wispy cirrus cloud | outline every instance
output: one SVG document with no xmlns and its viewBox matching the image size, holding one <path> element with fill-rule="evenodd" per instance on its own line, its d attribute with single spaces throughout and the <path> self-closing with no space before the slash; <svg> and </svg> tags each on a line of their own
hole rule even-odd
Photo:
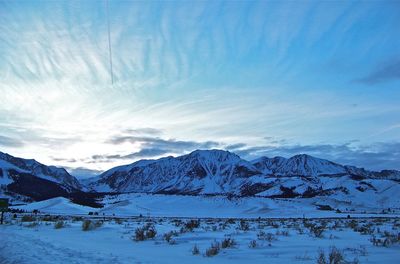
<svg viewBox="0 0 400 264">
<path fill-rule="evenodd" d="M 41 128 L 35 127 L 13 126 L 5 126 L 0 125 L 0 131 L 10 136 L 0 135 L 0 145 L 11 147 L 20 147 L 28 145 L 34 145 L 51 148 L 72 145 L 83 141 L 82 137 L 76 135 L 54 134 L 47 131 Z"/>
<path fill-rule="evenodd" d="M 123 132 L 123 133 L 137 135 L 159 135 L 163 133 L 164 132 L 160 129 L 153 128 L 147 127 L 145 128 L 141 128 L 129 129 L 125 129 Z"/>
</svg>

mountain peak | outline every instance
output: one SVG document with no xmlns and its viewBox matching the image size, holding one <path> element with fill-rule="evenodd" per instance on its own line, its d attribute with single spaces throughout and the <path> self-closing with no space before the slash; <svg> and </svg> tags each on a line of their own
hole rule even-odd
<svg viewBox="0 0 400 264">
<path fill-rule="evenodd" d="M 312 156 L 304 153 L 299 153 L 301 154 L 297 154 L 291 157 L 292 158 L 299 158 L 303 159 L 310 158 L 316 158 Z"/>
<path fill-rule="evenodd" d="M 285 176 L 307 176 L 330 175 L 342 174 L 346 173 L 345 167 L 327 160 L 317 158 L 307 154 L 299 154 L 295 155 L 288 159 L 279 156 L 272 158 L 262 157 L 252 162 L 255 166 L 266 174 L 271 174 Z"/>
<path fill-rule="evenodd" d="M 130 191 L 163 192 L 174 193 L 172 192 L 189 193 L 221 193 L 230 192 L 243 180 L 252 176 L 262 174 L 249 162 L 242 159 L 237 155 L 228 151 L 216 149 L 210 150 L 196 150 L 188 154 L 179 157 L 163 158 L 150 161 L 146 164 L 142 164 L 138 162 L 132 164 L 127 167 L 118 167 L 105 172 L 100 176 L 100 180 L 89 185 L 97 190 L 113 190 L 125 192 Z"/>
<path fill-rule="evenodd" d="M 205 150 L 198 149 L 184 156 L 196 157 L 200 157 L 208 159 L 213 159 L 217 158 L 219 160 L 231 158 L 238 159 L 240 159 L 240 157 L 234 153 L 224 150 L 217 149 Z"/>
<path fill-rule="evenodd" d="M 344 166 L 335 163 L 324 159 L 320 159 L 306 154 L 300 154 L 292 157 L 287 160 L 284 165 L 280 168 L 279 172 L 288 175 L 295 175 L 312 176 L 327 175 L 344 174 L 347 172 Z"/>
</svg>

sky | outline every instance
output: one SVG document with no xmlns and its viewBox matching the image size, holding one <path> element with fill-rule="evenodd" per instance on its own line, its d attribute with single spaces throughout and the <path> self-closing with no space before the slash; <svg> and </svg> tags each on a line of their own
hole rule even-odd
<svg viewBox="0 0 400 264">
<path fill-rule="evenodd" d="M 0 1 L 0 151 L 16 156 L 35 159 L 45 164 L 63 166 L 78 177 L 86 177 L 118 165 L 128 164 L 137 160 L 180 155 L 198 149 L 223 149 L 231 151 L 249 160 L 262 156 L 289 156 L 305 153 L 344 164 L 350 164 L 375 170 L 400 168 L 400 1 L 107 1 Z M 109 41 L 111 45 L 112 77 L 111 81 Z"/>
</svg>

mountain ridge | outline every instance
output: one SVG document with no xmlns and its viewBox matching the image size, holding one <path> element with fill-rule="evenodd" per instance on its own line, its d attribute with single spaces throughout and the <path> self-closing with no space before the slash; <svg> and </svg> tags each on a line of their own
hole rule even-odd
<svg viewBox="0 0 400 264">
<path fill-rule="evenodd" d="M 27 196 L 35 200 L 41 200 L 59 196 L 70 197 L 71 193 L 78 192 L 80 196 L 93 195 L 104 193 L 131 193 L 172 194 L 246 196 L 259 196 L 273 198 L 306 198 L 318 196 L 327 196 L 337 199 L 352 199 L 356 197 L 375 197 L 374 199 L 383 199 L 381 194 L 392 193 L 400 188 L 400 172 L 395 170 L 383 170 L 379 172 L 370 171 L 353 166 L 343 165 L 323 159 L 304 154 L 299 154 L 289 158 L 277 157 L 261 157 L 250 162 L 233 153 L 225 150 L 212 149 L 210 150 L 197 150 L 185 155 L 174 157 L 170 156 L 157 159 L 140 160 L 133 163 L 112 168 L 95 177 L 79 182 L 64 169 L 53 166 L 47 166 L 31 159 L 16 158 L 8 154 L 0 153 L 0 182 L 3 193 L 10 192 L 18 195 Z"/>
<path fill-rule="evenodd" d="M 400 181 L 400 172 L 393 170 L 384 170 L 380 172 L 370 171 L 352 166 L 342 165 L 331 161 L 314 157 L 306 154 L 299 154 L 287 159 L 282 157 L 261 157 L 252 161 L 244 160 L 234 153 L 228 151 L 212 149 L 213 150 L 197 150 L 185 155 L 174 157 L 168 157 L 151 160 L 142 160 L 126 165 L 113 168 L 92 179 L 88 187 L 93 190 L 98 191 L 139 192 L 181 194 L 223 194 L 246 195 L 259 195 L 264 194 L 271 197 L 302 196 L 314 195 L 332 192 L 323 186 L 324 185 L 320 178 L 346 177 L 350 180 L 377 179 L 386 179 L 396 181 Z M 284 179 L 287 182 L 297 182 L 299 186 L 305 186 L 301 192 L 294 192 L 293 184 L 283 184 Z M 332 189 L 341 189 L 340 185 Z M 278 190 L 270 191 L 279 186 Z"/>
</svg>

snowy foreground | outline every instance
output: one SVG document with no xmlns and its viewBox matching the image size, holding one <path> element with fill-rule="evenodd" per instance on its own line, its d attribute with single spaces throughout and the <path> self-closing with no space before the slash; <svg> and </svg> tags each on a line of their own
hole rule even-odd
<svg viewBox="0 0 400 264">
<path fill-rule="evenodd" d="M 0 249 L 0 263 L 226 263 L 317 263 L 317 259 L 324 252 L 326 259 L 337 247 L 336 257 L 354 263 L 398 263 L 400 252 L 399 240 L 400 220 L 388 218 L 374 219 L 273 219 L 249 220 L 227 219 L 200 219 L 199 222 L 185 219 L 160 218 L 110 219 L 105 220 L 95 219 L 88 221 L 78 217 L 67 217 L 55 218 L 47 216 L 36 216 L 36 219 L 15 219 L 0 227 L 1 244 Z M 144 231 L 142 238 L 140 230 Z M 199 250 L 198 255 L 195 248 Z"/>
<path fill-rule="evenodd" d="M 358 211 L 349 205 L 348 212 L 341 213 L 317 210 L 315 205 L 322 203 L 347 209 L 340 204 L 336 204 L 331 200 L 296 199 L 290 200 L 254 198 L 230 199 L 219 197 L 203 197 L 128 194 L 107 197 L 103 200 L 104 208 L 97 209 L 73 204 L 63 197 L 14 207 L 28 212 L 15 215 L 7 213 L 6 224 L 0 227 L 0 263 L 227 263 L 329 263 L 329 257 L 338 261 L 330 263 L 398 263 L 400 256 L 400 218 L 393 208 L 389 214 L 376 214 L 377 208 L 366 206 Z M 39 210 L 39 214 L 28 213 L 34 210 Z"/>
</svg>

